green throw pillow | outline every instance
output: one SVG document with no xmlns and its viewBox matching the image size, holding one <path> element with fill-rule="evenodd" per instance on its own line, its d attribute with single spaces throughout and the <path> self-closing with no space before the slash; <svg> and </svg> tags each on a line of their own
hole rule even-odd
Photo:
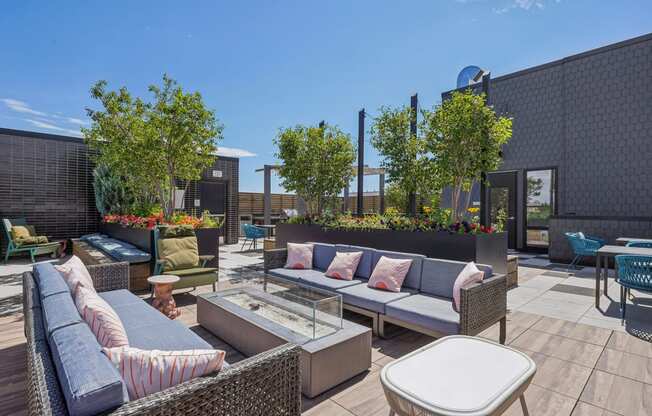
<svg viewBox="0 0 652 416">
<path fill-rule="evenodd" d="M 12 237 L 14 240 L 18 240 L 18 239 L 30 237 L 30 233 L 28 229 L 24 226 L 13 226 L 11 230 Z"/>
<path fill-rule="evenodd" d="M 165 271 L 187 269 L 199 266 L 198 246 L 196 237 L 169 238 L 159 239 L 158 244 L 159 258 L 165 261 Z"/>
</svg>

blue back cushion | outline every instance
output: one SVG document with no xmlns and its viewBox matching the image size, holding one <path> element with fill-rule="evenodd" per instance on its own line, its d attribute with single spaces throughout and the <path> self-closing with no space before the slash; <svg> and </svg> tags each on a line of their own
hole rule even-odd
<svg viewBox="0 0 652 416">
<path fill-rule="evenodd" d="M 52 335 L 49 342 L 61 389 L 66 402 L 68 413 L 73 416 L 82 416 L 93 415 L 116 408 L 128 400 L 125 387 L 117 369 L 101 351 L 101 347 L 86 323 L 79 323 L 56 330 Z"/>
<path fill-rule="evenodd" d="M 362 251 L 363 255 L 358 265 L 355 275 L 357 278 L 367 279 L 371 276 L 373 259 L 375 249 L 371 248 L 355 246 L 336 244 L 336 251 L 341 252 L 357 252 Z"/>
<path fill-rule="evenodd" d="M 48 263 L 40 263 L 33 266 L 33 274 L 39 289 L 41 300 L 48 296 L 60 293 L 69 293 L 69 288 L 62 275 L 56 270 L 52 264 Z"/>
<path fill-rule="evenodd" d="M 379 259 L 383 256 L 390 258 L 401 259 L 411 259 L 412 263 L 403 283 L 402 287 L 416 289 L 420 288 L 421 280 L 422 262 L 425 256 L 416 254 L 405 253 L 388 251 L 376 250 L 374 254 L 372 266 L 372 270 L 374 269 Z"/>
<path fill-rule="evenodd" d="M 336 251 L 335 249 L 335 245 L 331 244 L 321 243 L 310 243 L 313 244 L 313 268 L 325 271 L 329 266 L 335 256 Z"/>
<path fill-rule="evenodd" d="M 453 289 L 454 283 L 458 275 L 467 264 L 466 262 L 438 259 L 426 258 L 423 262 L 423 267 L 420 291 L 427 294 L 443 297 L 451 299 L 453 296 Z M 490 277 L 493 273 L 491 266 L 480 264 L 475 264 L 479 269 L 485 272 L 485 279 Z"/>
<path fill-rule="evenodd" d="M 77 309 L 70 292 L 65 292 L 52 295 L 47 297 L 42 300 L 42 311 L 46 332 L 50 338 L 54 332 L 59 329 L 83 321 Z"/>
</svg>

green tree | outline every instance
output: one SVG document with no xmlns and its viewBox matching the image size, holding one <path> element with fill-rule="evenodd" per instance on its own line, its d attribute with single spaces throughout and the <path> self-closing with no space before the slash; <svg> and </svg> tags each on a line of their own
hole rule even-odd
<svg viewBox="0 0 652 416">
<path fill-rule="evenodd" d="M 381 107 L 377 116 L 371 128 L 371 144 L 382 157 L 381 164 L 387 175 L 387 182 L 397 187 L 406 195 L 405 201 L 406 205 L 401 207 L 407 213 L 408 195 L 413 193 L 424 196 L 439 192 L 439 186 L 432 162 L 427 154 L 426 141 L 421 137 L 413 135 L 410 131 L 410 123 L 413 117 L 412 109 L 408 107 L 395 108 Z"/>
<path fill-rule="evenodd" d="M 95 201 L 98 212 L 103 216 L 109 214 L 127 214 L 133 209 L 135 202 L 131 192 L 124 186 L 122 178 L 116 175 L 105 165 L 97 165 L 93 172 L 93 184 L 95 197 Z"/>
<path fill-rule="evenodd" d="M 455 92 L 432 112 L 425 112 L 421 128 L 425 138 L 427 152 L 431 153 L 435 169 L 443 184 L 452 188 L 452 205 L 454 219 L 461 221 L 469 205 L 469 195 L 463 204 L 461 200 L 462 191 L 469 192 L 474 181 L 481 181 L 483 172 L 497 170 L 501 160 L 500 154 L 501 146 L 509 140 L 512 134 L 512 119 L 505 117 L 498 117 L 491 106 L 487 106 L 484 94 L 477 95 L 468 90 L 464 92 Z"/>
<path fill-rule="evenodd" d="M 341 191 L 350 183 L 353 173 L 352 165 L 355 159 L 355 148 L 351 141 L 350 136 L 344 133 L 336 127 L 327 125 L 320 127 L 308 127 L 300 125 L 292 128 L 281 129 L 274 142 L 278 149 L 275 156 L 283 163 L 278 172 L 281 179 L 281 184 L 286 190 L 295 192 L 306 201 L 308 213 L 312 215 L 321 213 L 324 208 L 333 207 Z"/>
<path fill-rule="evenodd" d="M 149 90 L 153 96 L 152 102 L 146 102 L 140 98 L 133 98 L 125 86 L 116 91 L 106 91 L 106 81 L 98 81 L 91 89 L 91 96 L 100 102 L 104 110 L 86 109 L 92 123 L 90 128 L 82 129 L 87 144 L 96 151 L 97 162 L 108 167 L 116 175 L 125 179 L 125 185 L 135 193 L 156 195 L 166 217 L 170 218 L 174 211 L 175 203 L 175 192 L 178 183 L 188 186 L 190 181 L 200 179 L 202 171 L 214 162 L 217 143 L 222 137 L 223 128 L 217 121 L 213 111 L 207 109 L 199 92 L 187 93 L 172 79 L 164 74 L 162 86 L 150 85 Z"/>
</svg>

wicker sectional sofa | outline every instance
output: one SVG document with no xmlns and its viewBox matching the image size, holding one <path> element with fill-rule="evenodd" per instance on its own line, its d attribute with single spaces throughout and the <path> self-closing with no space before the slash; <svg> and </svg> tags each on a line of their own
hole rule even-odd
<svg viewBox="0 0 652 416">
<path fill-rule="evenodd" d="M 51 264 L 37 264 L 32 271 L 23 275 L 23 302 L 25 330 L 27 341 L 27 398 L 29 415 L 87 415 L 99 413 L 113 415 L 164 415 L 181 414 L 206 415 L 300 415 L 300 349 L 297 345 L 287 344 L 231 365 L 226 364 L 222 370 L 213 375 L 197 378 L 137 400 L 129 401 L 118 372 L 101 352 L 100 347 L 86 323 L 80 319 L 69 291 Z M 122 319 L 131 346 L 147 349 L 170 350 L 200 348 L 210 348 L 209 344 L 180 322 L 169 320 L 145 302 L 128 291 L 129 267 L 127 262 L 88 266 L 96 289 Z"/>
<path fill-rule="evenodd" d="M 437 337 L 454 334 L 476 335 L 496 323 L 500 323 L 500 342 L 504 344 L 506 335 L 506 276 L 494 273 L 489 265 L 476 265 L 486 273 L 483 282 L 471 285 L 462 289 L 459 314 L 452 309 L 453 286 L 456 278 L 466 263 L 455 261 L 430 258 L 420 255 L 379 250 L 370 248 L 336 244 L 313 243 L 313 269 L 307 270 L 284 269 L 288 249 L 265 250 L 264 255 L 265 273 L 341 294 L 345 309 L 371 317 L 373 321 L 373 332 L 384 337 L 384 326 L 387 322 Z M 384 291 L 368 287 L 366 283 L 381 255 L 392 258 L 408 258 L 413 261 L 400 293 Z M 348 281 L 325 277 L 324 272 L 338 251 L 343 252 L 362 251 L 363 255 L 352 281 Z"/>
</svg>

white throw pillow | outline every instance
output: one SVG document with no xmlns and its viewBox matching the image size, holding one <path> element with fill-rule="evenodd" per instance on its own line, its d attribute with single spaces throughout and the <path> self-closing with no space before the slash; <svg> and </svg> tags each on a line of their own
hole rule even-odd
<svg viewBox="0 0 652 416">
<path fill-rule="evenodd" d="M 473 283 L 480 282 L 484 279 L 484 272 L 478 269 L 474 262 L 469 262 L 462 270 L 458 275 L 454 283 L 453 292 L 453 307 L 455 311 L 460 312 L 461 289 Z"/>
</svg>

